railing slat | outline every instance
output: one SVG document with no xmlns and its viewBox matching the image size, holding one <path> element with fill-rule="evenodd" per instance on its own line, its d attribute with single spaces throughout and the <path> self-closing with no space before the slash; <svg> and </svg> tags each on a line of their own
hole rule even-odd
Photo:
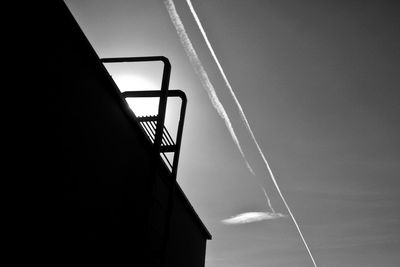
<svg viewBox="0 0 400 267">
<path fill-rule="evenodd" d="M 169 142 L 170 145 L 174 145 L 174 142 L 166 127 L 164 126 L 163 136 L 165 136 L 165 137 Z"/>
<path fill-rule="evenodd" d="M 153 143 L 155 139 L 154 132 L 152 132 L 151 128 L 148 127 L 150 126 L 147 126 L 146 122 L 141 122 L 140 124 L 145 131 L 148 136 Z"/>
</svg>

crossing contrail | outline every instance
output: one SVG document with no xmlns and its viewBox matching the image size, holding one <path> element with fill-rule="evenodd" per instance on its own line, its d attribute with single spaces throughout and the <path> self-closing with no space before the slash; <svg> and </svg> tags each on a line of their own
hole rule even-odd
<svg viewBox="0 0 400 267">
<path fill-rule="evenodd" d="M 190 61 L 196 73 L 200 78 L 203 87 L 206 90 L 214 108 L 216 109 L 218 114 L 224 121 L 226 126 L 244 161 L 247 167 L 253 176 L 255 176 L 255 173 L 247 160 L 245 155 L 242 149 L 239 141 L 235 133 L 228 115 L 225 110 L 216 93 L 215 89 L 210 80 L 197 54 L 191 41 L 187 34 L 183 24 L 177 12 L 173 0 L 163 0 L 173 24 L 177 32 L 181 42 Z M 272 206 L 269 198 L 266 193 L 264 188 L 262 188 L 265 194 L 269 209 L 274 212 L 274 210 Z M 272 218 L 278 218 L 277 216 Z"/>
<path fill-rule="evenodd" d="M 231 122 L 222 104 L 219 99 L 213 86 L 197 54 L 191 41 L 187 34 L 183 24 L 177 12 L 173 0 L 163 0 L 166 7 L 172 22 L 177 32 L 181 42 L 190 61 L 196 73 L 200 78 L 203 87 L 206 90 L 214 108 L 218 111 L 217 112 L 224 121 L 226 126 L 244 161 L 247 167 L 253 176 L 256 176 L 255 173 L 247 160 L 232 126 Z M 264 188 L 260 186 L 264 192 L 267 202 L 269 209 L 275 213 L 268 196 L 266 193 Z M 270 218 L 279 218 L 279 216 L 273 216 Z"/>
<path fill-rule="evenodd" d="M 258 143 L 242 108 L 222 67 L 214 51 L 202 25 L 198 17 L 190 0 L 186 0 L 190 10 L 197 24 L 213 58 L 222 76 L 224 81 L 230 92 L 239 110 L 241 117 L 245 124 L 247 129 L 259 152 L 266 166 L 270 176 L 279 194 L 295 225 L 302 240 L 315 267 L 317 267 L 316 263 L 307 243 L 297 222 L 287 202 L 284 197 L 276 180 L 268 162 Z"/>
</svg>

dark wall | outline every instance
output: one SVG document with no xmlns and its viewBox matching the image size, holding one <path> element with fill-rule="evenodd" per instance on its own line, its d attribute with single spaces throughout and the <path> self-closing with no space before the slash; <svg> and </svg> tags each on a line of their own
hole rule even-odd
<svg viewBox="0 0 400 267">
<path fill-rule="evenodd" d="M 47 84 L 48 91 L 46 100 L 49 108 L 43 117 L 46 130 L 42 133 L 49 138 L 43 140 L 44 155 L 43 166 L 48 189 L 52 192 L 43 208 L 45 213 L 56 215 L 46 222 L 44 236 L 56 246 L 50 249 L 57 255 L 76 260 L 83 256 L 88 260 L 105 261 L 115 261 L 131 258 L 132 254 L 127 252 L 134 251 L 139 255 L 145 255 L 146 251 L 147 216 L 150 199 L 151 182 L 154 177 L 151 149 L 138 128 L 126 112 L 117 90 L 100 63 L 98 58 L 64 5 L 59 5 L 50 11 L 48 24 L 41 30 L 48 34 L 44 45 L 49 48 L 46 52 L 47 68 L 43 73 L 42 83 Z M 55 183 L 52 179 L 61 182 L 61 187 L 49 187 Z M 43 256 L 49 253 L 44 249 Z"/>
<path fill-rule="evenodd" d="M 173 202 L 173 207 L 170 239 L 168 243 L 167 254 L 167 266 L 200 267 L 204 267 L 205 258 L 206 240 L 211 238 L 210 234 L 201 222 L 179 186 L 176 186 Z M 163 225 L 163 219 L 167 211 L 168 195 L 168 181 L 165 179 L 156 179 L 155 184 L 155 193 L 153 207 L 150 212 L 150 224 L 152 235 L 152 240 L 151 253 L 155 254 L 161 244 L 155 240 L 164 233 L 160 229 Z"/>
<path fill-rule="evenodd" d="M 185 197 L 180 194 L 176 194 L 175 197 L 173 217 L 172 234 L 171 243 L 170 243 L 168 260 L 169 266 L 182 266 L 201 267 L 205 266 L 206 237 L 206 233 L 199 231 L 199 226 L 193 218 L 193 214 L 189 209 L 187 205 L 184 205 L 185 201 L 181 198 Z"/>
<path fill-rule="evenodd" d="M 46 7 L 38 12 L 39 24 L 35 25 L 35 38 L 30 42 L 36 42 L 40 48 L 32 53 L 40 59 L 40 64 L 31 64 L 39 69 L 31 83 L 35 93 L 31 100 L 33 104 L 29 116 L 24 117 L 25 138 L 28 144 L 19 158 L 29 173 L 21 182 L 29 185 L 23 206 L 28 207 L 22 221 L 23 234 L 20 241 L 25 249 L 22 254 L 43 263 L 58 264 L 62 262 L 95 264 L 108 262 L 114 264 L 128 261 L 136 266 L 154 266 L 151 259 L 162 250 L 162 226 L 166 218 L 166 185 L 170 184 L 169 173 L 158 156 L 153 153 L 151 145 L 136 122 L 99 59 L 65 5 L 62 1 L 49 1 Z M 174 221 L 169 251 L 171 266 L 204 266 L 205 241 L 209 236 L 179 188 L 175 192 Z"/>
</svg>

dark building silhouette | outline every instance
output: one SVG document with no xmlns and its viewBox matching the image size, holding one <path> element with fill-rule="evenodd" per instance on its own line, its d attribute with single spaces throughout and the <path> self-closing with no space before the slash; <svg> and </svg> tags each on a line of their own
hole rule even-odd
<svg viewBox="0 0 400 267">
<path fill-rule="evenodd" d="M 174 179 L 174 162 L 171 170 L 159 154 L 169 148 L 164 143 L 165 132 L 158 136 L 151 136 L 129 109 L 122 95 L 66 6 L 62 1 L 47 1 L 45 8 L 36 13 L 38 20 L 34 27 L 35 37 L 29 41 L 37 44 L 38 50 L 30 52 L 40 61 L 40 66 L 33 63 L 30 68 L 34 69 L 35 78 L 30 82 L 35 91 L 32 98 L 34 109 L 28 112 L 25 138 L 29 144 L 22 155 L 20 168 L 29 169 L 29 177 L 24 178 L 28 185 L 26 197 L 22 198 L 24 210 L 20 234 L 17 241 L 20 251 L 19 255 L 32 263 L 58 265 L 62 263 L 77 265 L 92 265 L 96 264 L 142 266 L 204 266 L 206 242 L 211 236 Z M 156 126 L 163 122 L 156 118 Z M 166 58 L 158 57 L 149 60 L 157 60 Z M 165 97 L 160 89 L 160 98 Z M 179 155 L 179 148 L 174 153 Z"/>
</svg>

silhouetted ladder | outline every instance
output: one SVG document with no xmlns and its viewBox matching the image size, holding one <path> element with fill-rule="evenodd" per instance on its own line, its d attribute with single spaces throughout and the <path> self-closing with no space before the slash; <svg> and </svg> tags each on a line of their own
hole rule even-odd
<svg viewBox="0 0 400 267">
<path fill-rule="evenodd" d="M 169 190 L 168 199 L 167 216 L 164 230 L 165 234 L 163 242 L 163 248 L 160 265 L 166 266 L 166 260 L 167 244 L 170 237 L 171 224 L 171 220 L 174 201 L 175 188 L 181 143 L 187 100 L 185 93 L 180 90 L 168 90 L 171 70 L 170 62 L 167 58 L 160 56 L 154 56 L 150 57 L 135 57 L 113 58 L 105 58 L 100 60 L 104 63 L 142 62 L 151 61 L 163 61 L 164 67 L 162 77 L 161 90 L 157 91 L 127 91 L 122 93 L 123 98 L 134 98 L 157 97 L 159 98 L 158 114 L 155 116 L 145 116 L 139 117 L 133 116 L 140 125 L 149 140 L 153 145 L 155 155 L 162 155 L 164 162 L 168 165 L 172 178 Z M 175 142 L 164 125 L 168 97 L 177 97 L 181 99 L 181 108 Z M 174 153 L 173 158 L 172 164 L 165 153 Z"/>
</svg>

